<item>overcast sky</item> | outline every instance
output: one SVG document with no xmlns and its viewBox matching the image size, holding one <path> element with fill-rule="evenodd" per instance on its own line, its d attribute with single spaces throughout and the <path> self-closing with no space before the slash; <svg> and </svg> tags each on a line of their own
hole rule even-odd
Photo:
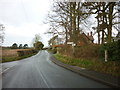
<svg viewBox="0 0 120 90">
<path fill-rule="evenodd" d="M 4 24 L 5 28 L 5 39 L 3 45 L 4 46 L 10 46 L 14 43 L 21 44 L 28 44 L 30 47 L 33 37 L 34 39 L 35 34 L 40 34 L 42 38 L 42 42 L 43 42 L 45 46 L 48 46 L 48 40 L 51 38 L 48 35 L 44 34 L 48 29 L 49 27 L 49 25 L 42 23 L 47 20 L 46 19 L 48 12 L 51 11 L 52 4 L 52 0 L 0 0 L 0 24 Z M 95 35 L 94 37 L 95 41 L 93 42 L 97 42 L 97 36 Z M 94 22 L 94 18 L 91 18 L 91 21 Z"/>
<path fill-rule="evenodd" d="M 50 10 L 51 4 L 51 0 L 0 0 L 0 24 L 4 24 L 5 28 L 5 39 L 3 45 L 6 46 L 10 46 L 14 43 L 21 44 L 26 44 L 26 43 L 30 46 L 31 43 L 33 38 L 34 38 L 35 34 L 40 34 L 42 38 L 42 41 L 45 45 L 46 46 L 48 45 L 47 42 L 49 38 L 48 35 L 44 35 L 44 32 L 46 32 L 49 26 L 43 23 L 43 22 L 47 16 L 47 15 Z"/>
</svg>

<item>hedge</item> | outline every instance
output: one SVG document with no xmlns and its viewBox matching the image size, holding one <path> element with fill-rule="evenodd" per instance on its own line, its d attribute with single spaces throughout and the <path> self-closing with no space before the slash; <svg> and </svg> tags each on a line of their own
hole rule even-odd
<svg viewBox="0 0 120 90">
<path fill-rule="evenodd" d="M 104 51 L 107 50 L 108 52 L 108 60 L 116 61 L 120 61 L 120 40 L 115 42 L 114 42 L 101 45 L 100 49 L 99 50 L 99 54 L 102 59 L 104 58 Z"/>
<path fill-rule="evenodd" d="M 35 50 L 24 50 L 26 51 L 22 50 L 24 51 L 17 51 L 18 55 L 19 56 L 23 56 L 29 54 L 37 53 L 39 51 Z"/>
</svg>

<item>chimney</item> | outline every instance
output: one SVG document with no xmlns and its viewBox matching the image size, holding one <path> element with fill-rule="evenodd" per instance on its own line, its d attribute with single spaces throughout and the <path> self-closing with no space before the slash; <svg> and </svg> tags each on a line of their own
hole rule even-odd
<svg viewBox="0 0 120 90">
<path fill-rule="evenodd" d="M 92 30 L 90 33 L 90 36 L 92 36 Z"/>
<path fill-rule="evenodd" d="M 89 33 L 87 33 L 87 36 L 89 36 Z"/>
</svg>

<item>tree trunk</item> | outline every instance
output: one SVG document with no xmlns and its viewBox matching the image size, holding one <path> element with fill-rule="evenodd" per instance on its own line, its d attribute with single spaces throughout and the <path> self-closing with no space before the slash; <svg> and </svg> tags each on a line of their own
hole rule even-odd
<svg viewBox="0 0 120 90">
<path fill-rule="evenodd" d="M 78 7 L 77 12 L 78 10 L 77 14 L 78 18 L 77 16 L 77 31 L 79 32 L 80 19 L 79 11 L 80 7 L 80 2 L 78 2 Z"/>
<path fill-rule="evenodd" d="M 77 36 L 76 23 L 76 2 L 73 2 L 73 10 L 72 8 L 73 12 L 73 37 L 74 43 L 77 43 L 77 37 L 75 36 Z"/>
<path fill-rule="evenodd" d="M 66 39 L 65 43 L 67 46 L 68 38 L 68 32 L 67 27 L 65 27 L 66 35 Z"/>
<path fill-rule="evenodd" d="M 98 43 L 100 46 L 100 28 L 97 28 L 98 38 Z M 98 25 L 97 27 L 101 26 L 100 25 L 100 19 L 99 21 L 100 17 L 99 16 L 97 17 Z M 100 9 L 100 5 L 98 3 L 98 12 Z M 98 13 L 99 15 L 99 12 Z"/>
<path fill-rule="evenodd" d="M 99 28 L 98 28 L 97 27 L 98 39 L 98 44 L 100 44 L 100 32 Z M 99 27 L 99 22 L 99 18 L 97 18 L 98 23 L 98 27 Z"/>
<path fill-rule="evenodd" d="M 72 30 L 73 32 L 72 24 L 73 24 L 72 21 L 73 20 L 72 17 L 73 19 L 72 14 L 72 2 L 70 2 L 70 24 L 69 28 L 70 26 L 69 30 L 70 40 L 74 39 L 72 37 L 72 33 L 73 35 Z"/>
<path fill-rule="evenodd" d="M 103 9 L 102 16 L 102 23 L 104 27 L 105 21 L 104 22 L 105 19 L 105 12 L 104 8 L 105 10 L 105 5 L 103 1 L 102 8 Z M 102 27 L 102 45 L 104 42 L 104 29 L 106 29 Z M 105 25 L 105 27 L 106 27 L 106 26 Z"/>
<path fill-rule="evenodd" d="M 108 19 L 109 19 L 108 32 L 107 42 L 110 43 L 112 39 L 112 23 L 113 15 L 113 11 L 115 4 L 116 3 L 112 2 L 111 3 L 109 6 L 109 12 Z"/>
</svg>

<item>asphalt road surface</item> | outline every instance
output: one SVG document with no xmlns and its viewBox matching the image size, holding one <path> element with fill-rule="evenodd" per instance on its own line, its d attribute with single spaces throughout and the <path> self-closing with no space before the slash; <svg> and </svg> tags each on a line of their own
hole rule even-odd
<svg viewBox="0 0 120 90">
<path fill-rule="evenodd" d="M 57 65 L 50 61 L 50 54 L 46 51 L 40 51 L 38 54 L 29 58 L 21 60 L 16 62 L 12 62 L 4 64 L 3 65 L 4 68 L 9 68 L 3 73 L 2 80 L 2 88 L 109 88 L 109 87 L 103 84 L 90 79 L 79 75 L 73 72 L 63 68 Z"/>
</svg>

